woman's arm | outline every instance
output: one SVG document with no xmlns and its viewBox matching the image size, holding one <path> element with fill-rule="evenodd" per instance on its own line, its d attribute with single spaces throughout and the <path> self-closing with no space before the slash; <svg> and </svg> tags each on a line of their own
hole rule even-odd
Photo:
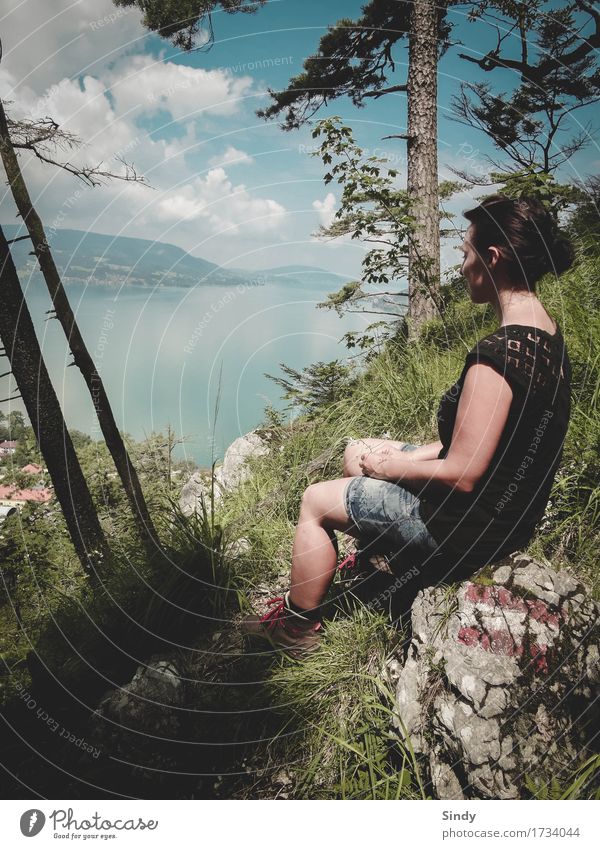
<svg viewBox="0 0 600 849">
<path fill-rule="evenodd" d="M 424 460 L 437 459 L 438 455 L 443 447 L 442 441 L 438 441 L 420 446 L 416 449 L 410 452 L 403 452 L 409 455 L 412 460 Z"/>
<path fill-rule="evenodd" d="M 499 442 L 508 418 L 512 397 L 512 390 L 506 379 L 488 364 L 478 363 L 471 366 L 467 371 L 459 401 L 451 444 L 447 456 L 443 459 L 425 459 L 414 456 L 418 452 L 392 452 L 385 448 L 363 456 L 360 462 L 363 474 L 380 479 L 398 482 L 417 495 L 426 487 L 428 491 L 446 494 L 451 490 L 466 493 L 472 492 L 488 468 Z"/>
</svg>

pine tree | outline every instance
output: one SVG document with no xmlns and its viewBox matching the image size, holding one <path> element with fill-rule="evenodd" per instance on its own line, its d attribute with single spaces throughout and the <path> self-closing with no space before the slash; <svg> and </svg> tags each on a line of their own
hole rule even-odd
<svg viewBox="0 0 600 849">
<path fill-rule="evenodd" d="M 361 17 L 356 20 L 341 19 L 321 38 L 317 52 L 304 62 L 304 71 L 290 80 L 286 90 L 278 92 L 269 90 L 273 103 L 256 114 L 266 119 L 283 116 L 282 129 L 287 130 L 299 128 L 333 99 L 348 95 L 356 106 L 363 107 L 368 99 L 391 95 L 396 105 L 403 94 L 408 94 L 407 132 L 384 137 L 401 139 L 407 141 L 407 188 L 414 219 L 414 232 L 408 246 L 409 317 L 413 330 L 435 313 L 439 289 L 440 261 L 439 206 L 437 156 L 437 65 L 439 56 L 447 46 L 449 27 L 445 17 L 447 4 L 428 0 L 412 0 L 405 2 L 394 0 L 372 0 L 363 7 Z M 393 53 L 408 41 L 408 73 L 406 81 L 395 82 L 396 62 Z"/>
<path fill-rule="evenodd" d="M 214 36 L 211 15 L 213 11 L 220 9 L 229 14 L 254 12 L 267 1 L 265 0 L 112 0 L 119 7 L 138 7 L 143 13 L 143 25 L 160 35 L 171 40 L 175 46 L 188 50 L 200 47 L 209 49 L 212 45 Z"/>
</svg>

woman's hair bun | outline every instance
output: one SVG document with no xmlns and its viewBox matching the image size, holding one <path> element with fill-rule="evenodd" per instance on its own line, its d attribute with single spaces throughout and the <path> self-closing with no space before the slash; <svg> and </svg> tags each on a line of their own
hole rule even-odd
<svg viewBox="0 0 600 849">
<path fill-rule="evenodd" d="M 575 254 L 573 246 L 570 240 L 563 235 L 557 234 L 552 243 L 550 254 L 552 262 L 552 270 L 558 275 L 569 269 L 572 265 L 574 260 Z"/>
</svg>

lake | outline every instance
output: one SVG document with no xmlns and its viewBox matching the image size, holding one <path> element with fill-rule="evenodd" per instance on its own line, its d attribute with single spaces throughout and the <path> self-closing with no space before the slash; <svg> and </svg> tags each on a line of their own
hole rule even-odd
<svg viewBox="0 0 600 849">
<path fill-rule="evenodd" d="M 332 286 L 280 285 L 199 286 L 193 289 L 89 286 L 69 285 L 68 293 L 84 337 L 104 381 L 119 427 L 137 439 L 170 427 L 186 441 L 176 449 L 177 457 L 187 457 L 202 465 L 210 465 L 212 456 L 219 459 L 233 440 L 261 423 L 267 402 L 281 410 L 280 388 L 263 374 L 281 375 L 279 362 L 300 370 L 312 362 L 345 358 L 350 353 L 340 340 L 346 331 L 364 328 L 375 317 L 352 314 L 340 319 L 334 311 L 315 308 Z M 32 280 L 27 289 L 27 298 L 45 358 L 69 426 L 100 438 L 92 404 L 78 369 L 67 367 L 70 360 L 59 322 L 45 319 L 51 303 L 43 284 Z M 215 404 L 219 395 L 219 410 L 215 426 Z M 0 389 L 9 389 L 5 379 Z"/>
</svg>

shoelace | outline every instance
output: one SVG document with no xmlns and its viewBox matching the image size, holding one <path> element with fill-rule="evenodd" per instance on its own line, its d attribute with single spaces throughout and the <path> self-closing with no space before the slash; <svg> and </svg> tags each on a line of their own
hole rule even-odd
<svg viewBox="0 0 600 849">
<path fill-rule="evenodd" d="M 345 569 L 352 569 L 356 566 L 357 558 L 357 552 L 353 552 L 346 557 L 337 567 L 338 571 L 341 571 Z"/>
<path fill-rule="evenodd" d="M 286 624 L 287 617 L 285 616 L 286 608 L 284 597 L 276 597 L 266 602 L 268 606 L 278 605 L 270 610 L 260 618 L 260 622 L 263 623 L 268 630 L 272 630 L 279 626 L 283 628 L 292 634 L 302 633 L 288 620 Z M 321 629 L 321 622 L 314 623 L 314 630 L 317 631 Z"/>
<path fill-rule="evenodd" d="M 270 610 L 260 618 L 261 623 L 264 623 L 268 630 L 272 630 L 279 624 L 283 624 L 285 608 L 285 601 L 283 597 L 276 597 L 267 601 L 268 606 L 278 605 Z"/>
</svg>

